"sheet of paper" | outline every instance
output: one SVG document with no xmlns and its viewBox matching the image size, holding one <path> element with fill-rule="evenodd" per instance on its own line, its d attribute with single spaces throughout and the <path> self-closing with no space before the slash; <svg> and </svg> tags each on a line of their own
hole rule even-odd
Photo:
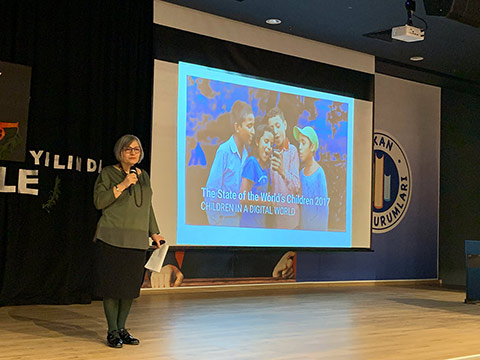
<svg viewBox="0 0 480 360">
<path fill-rule="evenodd" d="M 168 243 L 164 243 L 164 244 L 160 246 L 160 248 L 154 250 L 148 261 L 145 265 L 145 268 L 150 270 L 154 272 L 160 272 L 166 255 L 168 251 L 169 245 L 166 244 Z"/>
</svg>

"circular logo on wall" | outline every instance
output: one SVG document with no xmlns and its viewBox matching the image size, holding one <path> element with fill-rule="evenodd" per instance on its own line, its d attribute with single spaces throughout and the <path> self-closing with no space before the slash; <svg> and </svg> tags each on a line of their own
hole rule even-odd
<svg viewBox="0 0 480 360">
<path fill-rule="evenodd" d="M 374 177 L 373 200 L 373 208 L 372 231 L 375 233 L 384 233 L 389 231 L 396 227 L 402 220 L 407 210 L 410 201 L 412 185 L 410 167 L 404 151 L 398 142 L 388 133 L 381 131 L 374 132 L 374 157 L 373 161 Z"/>
</svg>

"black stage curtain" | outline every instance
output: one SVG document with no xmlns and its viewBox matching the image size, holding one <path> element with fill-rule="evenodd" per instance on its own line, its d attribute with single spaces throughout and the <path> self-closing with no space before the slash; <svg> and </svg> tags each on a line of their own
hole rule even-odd
<svg viewBox="0 0 480 360">
<path fill-rule="evenodd" d="M 94 209 L 92 200 L 93 186 L 101 160 L 104 166 L 114 163 L 113 146 L 117 138 L 126 133 L 134 133 L 142 139 L 146 155 L 141 167 L 149 169 L 153 59 L 152 48 L 153 0 L 107 0 L 55 1 L 1 0 L 0 5 L 0 61 L 22 64 L 32 67 L 31 95 L 25 163 L 0 161 L 7 174 L 3 185 L 16 186 L 16 192 L 0 192 L 0 305 L 85 303 L 91 300 L 93 249 L 92 240 L 100 213 Z M 38 189 L 38 196 L 19 193 L 18 179 L 21 169 L 38 171 L 38 184 L 29 184 L 29 188 Z M 97 171 L 87 171 L 87 158 L 91 169 L 96 165 Z M 69 155 L 73 163 L 73 169 L 68 169 Z M 39 158 L 37 163 L 31 151 Z M 76 170 L 78 158 L 81 167 Z"/>
</svg>

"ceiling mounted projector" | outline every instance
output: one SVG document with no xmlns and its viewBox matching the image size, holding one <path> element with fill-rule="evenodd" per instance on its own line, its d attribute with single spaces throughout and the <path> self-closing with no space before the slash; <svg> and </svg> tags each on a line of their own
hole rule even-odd
<svg viewBox="0 0 480 360">
<path fill-rule="evenodd" d="M 418 28 L 411 25 L 405 25 L 392 28 L 391 37 L 396 40 L 407 42 L 413 42 L 420 41 L 424 40 L 424 30 Z"/>
<path fill-rule="evenodd" d="M 414 0 L 406 0 L 405 4 L 405 8 L 407 11 L 407 22 L 405 25 L 395 26 L 391 28 L 384 30 L 364 34 L 364 36 L 390 42 L 394 41 L 393 40 L 405 42 L 415 42 L 424 40 L 425 35 L 425 31 L 427 27 L 426 21 L 414 14 L 416 8 L 416 4 Z M 412 16 L 422 21 L 425 25 L 425 29 L 420 28 L 413 25 Z"/>
<path fill-rule="evenodd" d="M 391 34 L 392 39 L 407 42 L 413 42 L 420 41 L 424 40 L 424 30 L 413 26 L 412 18 L 416 9 L 416 4 L 414 0 L 406 0 L 405 5 L 407 12 L 407 24 L 401 26 L 393 27 Z"/>
</svg>

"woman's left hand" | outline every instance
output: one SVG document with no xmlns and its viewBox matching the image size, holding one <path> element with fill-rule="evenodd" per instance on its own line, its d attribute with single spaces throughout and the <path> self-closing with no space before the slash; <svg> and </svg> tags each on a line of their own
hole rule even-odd
<svg viewBox="0 0 480 360">
<path fill-rule="evenodd" d="M 155 234 L 151 236 L 152 239 L 157 248 L 158 248 L 163 244 L 166 242 L 164 237 L 162 235 L 158 234 Z"/>
</svg>

